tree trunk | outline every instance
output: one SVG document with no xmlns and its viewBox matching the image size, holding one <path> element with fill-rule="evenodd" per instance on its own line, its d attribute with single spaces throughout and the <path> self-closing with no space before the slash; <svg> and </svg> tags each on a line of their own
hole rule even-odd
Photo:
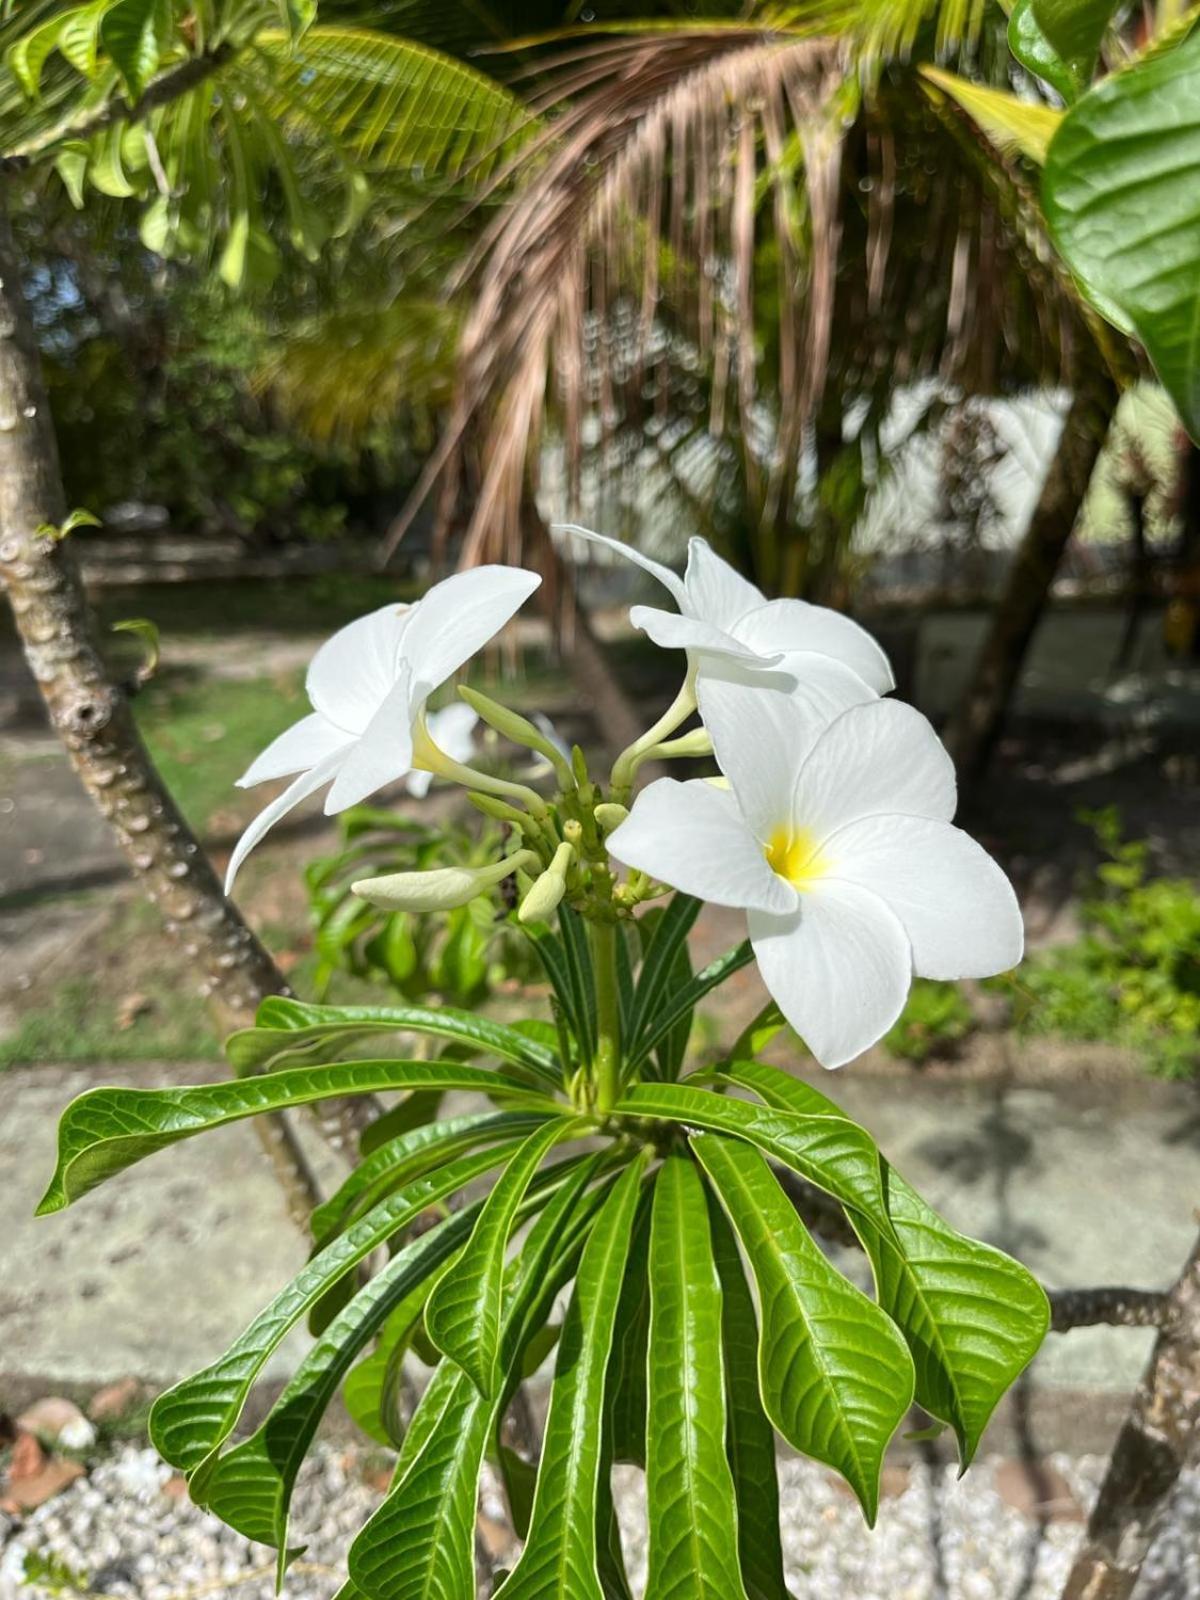
<svg viewBox="0 0 1200 1600">
<path fill-rule="evenodd" d="M 1054 577 L 1071 535 L 1116 406 L 1118 391 L 1108 374 L 1096 373 L 1084 378 L 1071 403 L 1053 461 L 967 687 L 945 730 L 945 740 L 965 785 L 982 777 L 1002 726 L 1031 641 L 1048 602 Z"/>
<path fill-rule="evenodd" d="M 1200 1430 L 1200 1240 L 1178 1282 L 1168 1297 L 1167 1319 L 1117 1442 L 1082 1546 L 1064 1588 L 1064 1600 L 1128 1600 L 1158 1528 L 1161 1513 L 1186 1463 L 1195 1456 Z"/>
<path fill-rule="evenodd" d="M 97 647 L 79 572 L 69 541 L 38 530 L 60 527 L 67 513 L 54 432 L 4 195 L 0 185 L 0 579 L 6 589 L 29 665 L 50 717 L 86 790 L 113 828 L 123 852 L 198 979 L 202 994 L 210 996 L 230 1025 L 247 1025 L 264 996 L 286 991 L 286 984 L 271 958 L 225 895 L 214 871 L 152 765 L 124 696 L 108 677 Z M 306 1218 L 318 1191 L 308 1164 L 285 1121 L 259 1118 L 264 1143 L 284 1184 L 293 1214 Z"/>
</svg>

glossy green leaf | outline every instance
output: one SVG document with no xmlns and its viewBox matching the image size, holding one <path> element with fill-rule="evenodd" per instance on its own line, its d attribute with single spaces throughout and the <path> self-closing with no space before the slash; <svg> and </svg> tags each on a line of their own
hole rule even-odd
<svg viewBox="0 0 1200 1600">
<path fill-rule="evenodd" d="M 648 1023 L 658 1013 L 671 989 L 679 951 L 686 948 L 687 937 L 701 911 L 702 901 L 677 892 L 659 913 L 647 912 L 639 923 L 639 933 L 646 918 L 654 916 L 651 933 L 635 988 L 631 1018 L 627 1038 L 630 1049 L 637 1045 Z"/>
<path fill-rule="evenodd" d="M 1041 30 L 1034 12 L 1033 0 L 1016 0 L 1009 18 L 1008 35 L 1009 47 L 1016 59 L 1032 73 L 1051 86 L 1070 105 L 1086 87 L 1087 78 L 1078 65 L 1064 61 Z"/>
<path fill-rule="evenodd" d="M 754 959 L 749 940 L 727 952 L 697 974 L 693 980 L 683 988 L 673 991 L 670 997 L 647 1023 L 641 1038 L 628 1054 L 629 1071 L 637 1070 L 655 1048 L 659 1046 L 708 993 Z"/>
<path fill-rule="evenodd" d="M 1014 94 L 977 84 L 941 68 L 926 65 L 919 68 L 923 77 L 957 102 L 973 119 L 988 138 L 1004 155 L 1019 152 L 1040 166 L 1045 162 L 1048 145 L 1062 121 L 1064 112 L 1052 107 L 1020 99 Z"/>
<path fill-rule="evenodd" d="M 167 1390 L 153 1405 L 150 1421 L 151 1437 L 160 1454 L 178 1469 L 191 1473 L 220 1445 L 236 1424 L 253 1381 L 288 1331 L 344 1273 L 434 1205 L 507 1160 L 516 1148 L 516 1142 L 470 1156 L 419 1179 L 386 1200 L 313 1258 L 254 1320 L 221 1359 Z"/>
<path fill-rule="evenodd" d="M 691 1141 L 743 1246 L 756 1283 L 760 1308 L 759 1381 L 764 1407 L 775 1427 L 793 1447 L 840 1471 L 857 1495 L 870 1525 L 877 1512 L 880 1473 L 886 1447 L 913 1399 L 914 1371 L 908 1349 L 890 1318 L 831 1266 L 798 1217 L 760 1153 L 741 1141 L 699 1134 Z"/>
<path fill-rule="evenodd" d="M 6 52 L 5 62 L 28 96 L 35 99 L 39 95 L 42 75 L 46 62 L 57 47 L 59 36 L 64 26 L 65 14 L 58 13 L 20 37 Z"/>
<path fill-rule="evenodd" d="M 609 1422 L 611 1458 L 645 1467 L 647 1418 L 647 1356 L 649 1335 L 650 1291 L 648 1268 L 652 1192 L 645 1192 L 635 1221 L 622 1282 L 606 1384 L 606 1407 Z"/>
<path fill-rule="evenodd" d="M 336 1059 L 350 1042 L 373 1033 L 413 1032 L 458 1042 L 530 1071 L 556 1088 L 561 1082 L 561 1073 L 553 1052 L 514 1029 L 454 1008 L 335 1006 L 314 1005 L 282 997 L 271 997 L 260 1005 L 256 1027 L 233 1033 L 226 1044 L 226 1055 L 239 1074 L 268 1069 L 300 1057 L 310 1062 Z"/>
<path fill-rule="evenodd" d="M 1118 0 L 1031 0 L 1033 15 L 1039 29 L 1053 51 L 1065 62 L 1071 63 L 1077 74 L 1086 80 L 1094 66 L 1100 46 L 1118 4 Z"/>
<path fill-rule="evenodd" d="M 559 932 L 572 987 L 575 996 L 576 1036 L 583 1058 L 590 1061 L 596 1048 L 595 983 L 586 929 L 580 917 L 563 902 L 558 909 Z"/>
<path fill-rule="evenodd" d="M 780 1531 L 775 1435 L 762 1404 L 756 1368 L 749 1353 L 758 1349 L 757 1314 L 733 1230 L 718 1200 L 706 1191 L 713 1257 L 721 1289 L 721 1336 L 727 1416 L 727 1451 L 737 1507 L 737 1546 L 742 1579 L 749 1600 L 793 1600 L 785 1582 Z"/>
<path fill-rule="evenodd" d="M 645 1600 L 747 1600 L 740 1576 L 734 1486 L 726 1451 L 726 1412 L 722 1362 L 721 1289 L 714 1263 L 704 1187 L 694 1161 L 681 1152 L 667 1156 L 655 1179 L 649 1261 L 651 1296 L 648 1378 L 649 1423 L 647 1433 L 648 1571 Z"/>
<path fill-rule="evenodd" d="M 390 1140 L 421 1126 L 429 1124 L 437 1118 L 444 1096 L 440 1090 L 412 1092 L 394 1104 L 363 1129 L 359 1137 L 359 1154 L 365 1158 Z M 469 1059 L 469 1053 L 460 1054 L 453 1045 L 437 1053 L 439 1059 Z"/>
<path fill-rule="evenodd" d="M 546 1121 L 545 1115 L 522 1112 L 486 1112 L 461 1115 L 411 1129 L 380 1145 L 359 1164 L 335 1193 L 312 1212 L 311 1227 L 315 1244 L 321 1245 L 346 1224 L 378 1202 L 385 1195 L 416 1176 L 479 1145 L 528 1133 Z"/>
<path fill-rule="evenodd" d="M 128 99 L 133 103 L 139 98 L 159 63 L 157 24 L 160 13 L 160 0 L 118 0 L 106 10 L 100 26 L 100 38 L 104 48 L 120 73 Z"/>
<path fill-rule="evenodd" d="M 916 1367 L 916 1398 L 925 1410 L 954 1427 L 964 1464 L 971 1460 L 984 1427 L 1000 1398 L 1040 1347 L 1048 1327 L 1049 1309 L 1044 1291 L 1021 1265 L 995 1248 L 965 1237 L 940 1218 L 886 1161 L 883 1168 L 886 1205 L 893 1229 L 885 1233 L 858 1212 L 849 1214 L 874 1269 L 880 1303 L 902 1330 Z M 797 1110 L 833 1104 L 807 1085 L 776 1068 L 759 1063 L 738 1063 L 728 1076 L 772 1105 Z"/>
<path fill-rule="evenodd" d="M 375 1349 L 348 1372 L 342 1387 L 343 1404 L 354 1422 L 375 1441 L 386 1446 L 396 1446 L 401 1442 L 403 1431 L 398 1405 L 402 1385 L 404 1357 L 421 1322 L 425 1302 L 443 1268 L 423 1282 L 390 1311 L 377 1339 Z"/>
<path fill-rule="evenodd" d="M 544 924 L 518 925 L 532 944 L 554 992 L 554 1011 L 559 1030 L 559 1054 L 566 1060 L 572 1059 L 571 1040 L 582 1041 L 586 1034 L 587 1010 L 582 996 L 577 992 L 575 972 L 561 939 Z"/>
<path fill-rule="evenodd" d="M 602 1450 L 603 1389 L 621 1283 L 646 1160 L 644 1152 L 618 1178 L 594 1224 L 581 1258 L 559 1348 L 529 1535 L 518 1563 L 496 1593 L 506 1600 L 605 1600 L 597 1573 L 597 1482 Z"/>
<path fill-rule="evenodd" d="M 1134 329 L 1193 439 L 1200 440 L 1200 34 L 1193 34 L 1174 48 L 1151 56 L 1103 80 L 1070 110 L 1050 146 L 1042 186 L 1043 205 L 1053 240 L 1087 294 L 1103 314 Z"/>
<path fill-rule="evenodd" d="M 86 1092 L 69 1105 L 60 1120 L 57 1167 L 36 1214 L 58 1212 L 106 1179 L 167 1146 L 200 1133 L 248 1117 L 342 1095 L 407 1088 L 452 1088 L 535 1099 L 525 1085 L 498 1072 L 451 1063 L 412 1061 L 362 1061 L 292 1069 L 260 1077 L 166 1090 L 99 1088 Z"/>
<path fill-rule="evenodd" d="M 285 1551 L 289 1503 L 298 1471 L 322 1417 L 359 1350 L 382 1325 L 392 1309 L 419 1287 L 427 1288 L 430 1277 L 463 1244 L 479 1209 L 478 1205 L 453 1216 L 404 1246 L 335 1318 L 307 1354 L 260 1427 L 215 1462 L 204 1477 L 203 1492 L 194 1496 L 230 1526 L 252 1539 Z"/>
<path fill-rule="evenodd" d="M 457 1365 L 446 1360 L 438 1367 L 414 1415 L 402 1449 L 394 1488 L 354 1541 L 348 1558 L 351 1578 L 369 1600 L 475 1600 L 474 1529 L 478 1477 L 486 1445 L 504 1400 L 502 1394 L 486 1399 Z M 511 1291 L 506 1304 L 502 1342 L 506 1371 L 515 1366 L 526 1325 L 549 1306 L 574 1258 L 580 1229 L 594 1214 L 582 1192 L 599 1164 L 596 1158 L 569 1164 L 571 1175 L 543 1212 L 511 1274 Z"/>
<path fill-rule="evenodd" d="M 669 1120 L 746 1139 L 847 1204 L 866 1211 L 886 1225 L 879 1153 L 869 1134 L 835 1110 L 806 1114 L 764 1108 L 686 1084 L 638 1084 L 629 1089 L 615 1108 L 618 1114 Z"/>
<path fill-rule="evenodd" d="M 582 1124 L 562 1117 L 531 1133 L 510 1161 L 489 1195 L 465 1250 L 431 1297 L 425 1316 L 426 1331 L 437 1348 L 464 1370 L 484 1398 L 494 1395 L 499 1378 L 501 1303 L 507 1249 L 513 1225 L 531 1179 L 555 1144 L 573 1136 Z"/>
</svg>

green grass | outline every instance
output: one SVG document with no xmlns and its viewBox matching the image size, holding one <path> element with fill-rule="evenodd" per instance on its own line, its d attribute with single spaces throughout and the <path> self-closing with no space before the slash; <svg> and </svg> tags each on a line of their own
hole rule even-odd
<svg viewBox="0 0 1200 1600">
<path fill-rule="evenodd" d="M 122 1027 L 121 1009 L 126 996 L 107 992 L 100 974 L 84 974 L 65 980 L 46 1003 L 32 1008 L 20 1018 L 14 1031 L 0 1039 L 0 1068 L 37 1062 L 109 1062 L 149 1060 L 199 1060 L 215 1058 L 220 1053 L 203 1000 L 180 989 L 177 974 L 173 982 L 160 975 L 155 982 L 150 974 L 139 993 L 145 997 L 147 1010 Z"/>
<path fill-rule="evenodd" d="M 134 701 L 136 718 L 162 777 L 192 826 L 204 832 L 216 810 L 238 802 L 235 779 L 267 744 L 309 709 L 300 672 L 258 679 L 186 678 L 173 675 L 150 683 Z"/>
</svg>

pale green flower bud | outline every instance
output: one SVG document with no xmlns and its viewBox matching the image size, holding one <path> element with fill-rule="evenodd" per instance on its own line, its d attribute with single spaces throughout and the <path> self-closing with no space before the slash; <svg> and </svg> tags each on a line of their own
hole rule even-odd
<svg viewBox="0 0 1200 1600">
<path fill-rule="evenodd" d="M 524 924 L 547 921 L 562 900 L 566 887 L 566 875 L 574 856 L 573 847 L 568 843 L 563 843 L 557 849 L 550 865 L 534 882 L 518 909 L 518 920 Z"/>
<path fill-rule="evenodd" d="M 606 834 L 613 831 L 629 816 L 629 810 L 624 806 L 610 802 L 598 804 L 594 809 L 593 814 L 597 823 Z"/>
<path fill-rule="evenodd" d="M 532 852 L 522 851 L 484 868 L 449 867 L 424 871 L 402 872 L 361 880 L 352 884 L 353 892 L 373 905 L 389 911 L 428 912 L 453 910 L 487 892 L 521 866 L 537 862 Z"/>
<path fill-rule="evenodd" d="M 486 724 L 515 743 L 533 750 L 550 762 L 564 788 L 572 787 L 574 781 L 570 766 L 552 740 L 530 720 L 478 691 L 465 686 L 459 686 L 458 693 Z"/>
</svg>

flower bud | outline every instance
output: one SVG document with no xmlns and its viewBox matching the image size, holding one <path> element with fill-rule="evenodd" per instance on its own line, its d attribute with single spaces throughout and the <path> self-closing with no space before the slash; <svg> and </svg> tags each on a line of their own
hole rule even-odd
<svg viewBox="0 0 1200 1600">
<path fill-rule="evenodd" d="M 550 737 L 530 720 L 478 691 L 465 686 L 459 686 L 458 693 L 486 724 L 515 743 L 535 751 L 550 762 L 564 788 L 572 786 L 572 773 L 560 750 Z"/>
<path fill-rule="evenodd" d="M 582 825 L 578 819 L 572 818 L 564 822 L 562 830 L 564 838 L 572 847 L 578 848 L 582 841 L 583 835 Z"/>
<path fill-rule="evenodd" d="M 624 806 L 610 802 L 598 804 L 594 809 L 593 814 L 597 823 L 606 834 L 613 831 L 629 816 L 629 810 Z"/>
<path fill-rule="evenodd" d="M 353 892 L 373 905 L 389 911 L 427 912 L 453 910 L 486 892 L 523 865 L 537 861 L 532 852 L 521 851 L 491 866 L 480 868 L 449 867 L 424 871 L 400 872 L 357 881 L 351 885 Z"/>
<path fill-rule="evenodd" d="M 575 854 L 570 843 L 564 843 L 559 846 L 549 867 L 535 880 L 518 909 L 518 920 L 522 923 L 545 922 L 561 902 L 566 888 L 566 875 Z"/>
</svg>

